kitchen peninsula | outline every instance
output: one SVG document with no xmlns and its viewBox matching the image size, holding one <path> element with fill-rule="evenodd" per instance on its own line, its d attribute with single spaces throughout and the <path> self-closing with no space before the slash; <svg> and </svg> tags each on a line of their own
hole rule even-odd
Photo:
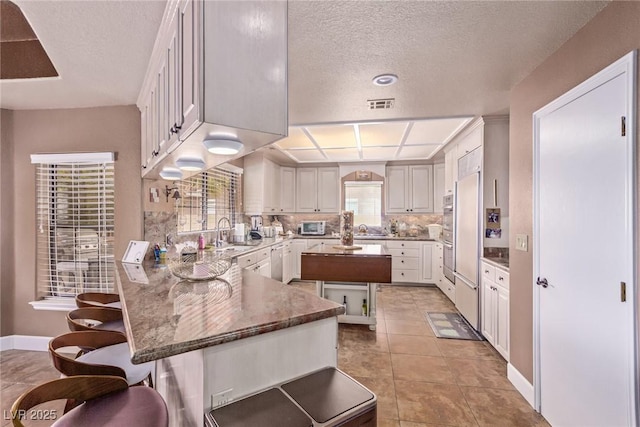
<svg viewBox="0 0 640 427">
<path fill-rule="evenodd" d="M 133 363 L 156 360 L 156 387 L 168 404 L 171 426 L 202 426 L 204 413 L 208 409 L 324 367 L 335 367 L 337 363 L 337 316 L 345 311 L 340 305 L 241 268 L 235 263 L 220 279 L 197 282 L 182 281 L 173 275 L 166 266 L 149 263 L 140 266 L 117 263 L 119 292 L 122 300 L 124 318 Z"/>
<path fill-rule="evenodd" d="M 364 244 L 356 246 L 357 249 L 344 249 L 337 245 L 320 243 L 302 252 L 301 263 L 301 275 L 303 280 L 316 280 L 318 296 L 342 303 L 345 307 L 345 314 L 338 317 L 338 321 L 345 323 L 367 324 L 371 330 L 376 330 L 376 292 L 378 283 L 391 283 L 392 257 L 386 250 L 384 245 L 376 244 Z"/>
</svg>

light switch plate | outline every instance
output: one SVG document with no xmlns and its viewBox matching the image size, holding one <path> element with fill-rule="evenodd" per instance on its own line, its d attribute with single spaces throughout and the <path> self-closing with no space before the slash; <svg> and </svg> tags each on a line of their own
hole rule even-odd
<svg viewBox="0 0 640 427">
<path fill-rule="evenodd" d="M 517 234 L 516 237 L 516 250 L 519 250 L 527 252 L 528 250 L 528 236 L 525 234 Z"/>
</svg>

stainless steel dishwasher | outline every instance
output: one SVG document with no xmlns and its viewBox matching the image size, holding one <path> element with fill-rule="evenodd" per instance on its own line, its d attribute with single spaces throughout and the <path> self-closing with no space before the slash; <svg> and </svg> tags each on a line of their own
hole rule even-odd
<svg viewBox="0 0 640 427">
<path fill-rule="evenodd" d="M 284 244 L 277 244 L 272 247 L 271 252 L 271 278 L 278 281 L 282 282 L 283 278 L 283 264 Z"/>
</svg>

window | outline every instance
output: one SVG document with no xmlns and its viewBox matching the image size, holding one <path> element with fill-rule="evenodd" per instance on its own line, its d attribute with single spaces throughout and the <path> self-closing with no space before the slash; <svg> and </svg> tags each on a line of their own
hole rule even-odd
<svg viewBox="0 0 640 427">
<path fill-rule="evenodd" d="M 177 204 L 178 232 L 188 232 L 214 230 L 221 218 L 226 217 L 230 222 L 232 228 L 236 222 L 241 221 L 242 210 L 240 204 L 242 199 L 241 190 L 241 168 L 223 167 L 218 166 L 177 183 L 177 187 L 181 197 Z M 228 224 L 224 222 L 221 227 L 228 228 Z"/>
<path fill-rule="evenodd" d="M 69 301 L 81 292 L 114 292 L 114 259 L 113 254 L 114 232 L 114 172 L 113 153 L 84 153 L 76 154 L 32 155 L 32 163 L 36 164 L 37 253 L 36 258 L 38 298 Z"/>
<path fill-rule="evenodd" d="M 356 182 L 358 181 L 346 181 L 344 184 L 345 210 L 354 211 L 354 225 L 365 224 L 369 226 L 381 227 L 382 223 L 382 182 L 378 181 Z"/>
</svg>

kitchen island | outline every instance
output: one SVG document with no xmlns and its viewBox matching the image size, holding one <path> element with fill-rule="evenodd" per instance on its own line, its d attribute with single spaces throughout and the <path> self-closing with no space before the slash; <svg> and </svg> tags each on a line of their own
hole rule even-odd
<svg viewBox="0 0 640 427">
<path fill-rule="evenodd" d="M 366 324 L 372 330 L 376 330 L 376 299 L 377 283 L 391 283 L 392 258 L 383 245 L 377 244 L 366 244 L 358 245 L 356 249 L 345 249 L 338 245 L 334 245 L 321 243 L 313 246 L 307 250 L 302 252 L 301 261 L 301 279 L 306 280 L 315 280 L 319 296 L 345 305 L 345 314 L 338 316 L 338 321 L 343 323 Z"/>
<path fill-rule="evenodd" d="M 337 316 L 345 311 L 340 305 L 232 265 L 228 272 L 216 280 L 196 282 L 182 281 L 173 275 L 166 266 L 151 263 L 140 266 L 117 263 L 118 283 L 127 335 L 133 363 L 156 361 L 155 386 L 167 402 L 171 426 L 202 426 L 205 411 L 228 401 L 251 394 L 277 383 L 326 367 L 335 367 L 337 363 Z"/>
</svg>

